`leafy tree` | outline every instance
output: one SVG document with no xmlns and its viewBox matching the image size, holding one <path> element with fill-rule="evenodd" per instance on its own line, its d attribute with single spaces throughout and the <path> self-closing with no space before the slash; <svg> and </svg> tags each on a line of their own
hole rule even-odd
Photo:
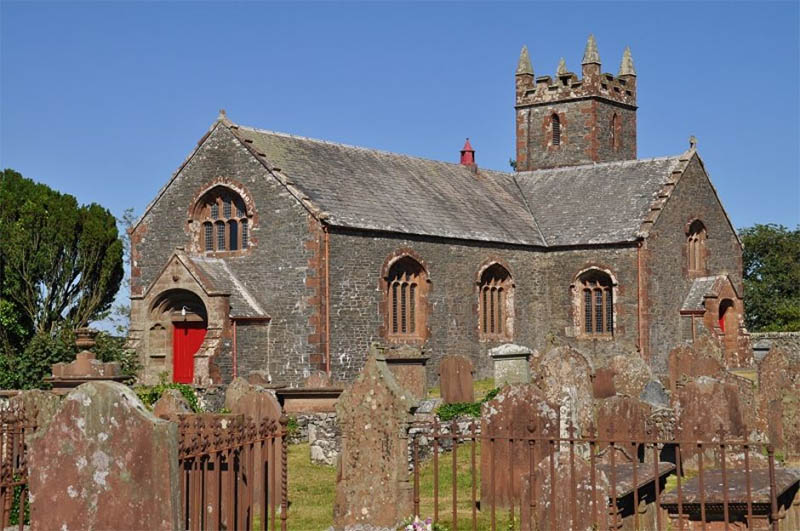
<svg viewBox="0 0 800 531">
<path fill-rule="evenodd" d="M 741 230 L 740 235 L 744 244 L 743 260 L 744 280 L 744 296 L 747 325 L 751 331 L 800 331 L 800 227 L 791 230 L 784 226 L 771 224 L 764 225 L 758 224 Z"/>
<path fill-rule="evenodd" d="M 53 334 L 64 321 L 72 327 L 84 326 L 109 309 L 123 277 L 122 243 L 118 236 L 115 218 L 104 208 L 96 204 L 79 206 L 74 196 L 60 193 L 26 178 L 12 170 L 4 170 L 0 176 L 0 294 L 11 304 L 10 308 L 17 313 L 16 322 L 28 328 L 29 334 Z"/>
</svg>

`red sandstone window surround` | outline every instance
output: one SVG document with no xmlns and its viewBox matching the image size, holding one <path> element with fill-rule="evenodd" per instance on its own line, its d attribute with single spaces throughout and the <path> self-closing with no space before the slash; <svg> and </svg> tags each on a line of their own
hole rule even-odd
<svg viewBox="0 0 800 531">
<path fill-rule="evenodd" d="M 707 232 L 705 227 L 700 220 L 695 220 L 690 224 L 687 239 L 687 243 L 688 271 L 690 275 L 701 275 L 706 273 L 706 248 Z"/>
<path fill-rule="evenodd" d="M 611 146 L 614 151 L 619 151 L 622 146 L 621 122 L 618 114 L 614 112 L 611 122 Z"/>
<path fill-rule="evenodd" d="M 508 340 L 513 337 L 513 284 L 511 276 L 507 269 L 501 265 L 495 263 L 485 269 L 482 274 L 479 283 L 479 297 L 478 306 L 479 334 L 481 339 L 489 339 Z"/>
<path fill-rule="evenodd" d="M 387 283 L 387 310 L 386 329 L 388 338 L 402 340 L 422 340 L 425 336 L 427 325 L 427 309 L 423 301 L 427 290 L 427 273 L 420 263 L 408 256 L 404 256 L 393 264 L 386 279 Z"/>
<path fill-rule="evenodd" d="M 557 146 L 561 144 L 561 126 L 560 117 L 554 113 L 551 118 L 552 136 L 552 145 Z"/>
<path fill-rule="evenodd" d="M 249 216 L 243 200 L 235 191 L 223 186 L 217 186 L 205 193 L 195 206 L 193 216 L 194 220 L 202 224 L 202 228 L 199 232 L 199 249 L 207 253 L 234 252 L 244 251 L 249 248 L 250 230 Z"/>
<path fill-rule="evenodd" d="M 593 269 L 584 273 L 579 277 L 577 285 L 580 294 L 579 303 L 580 335 L 587 338 L 608 337 L 614 336 L 614 308 L 612 279 L 608 274 L 598 270 Z"/>
</svg>

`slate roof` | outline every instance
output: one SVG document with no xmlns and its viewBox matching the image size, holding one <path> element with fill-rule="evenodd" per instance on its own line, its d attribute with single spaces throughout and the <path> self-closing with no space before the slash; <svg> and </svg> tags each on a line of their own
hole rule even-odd
<svg viewBox="0 0 800 531">
<path fill-rule="evenodd" d="M 687 159 L 686 153 L 672 157 L 603 163 L 516 173 L 509 173 L 480 169 L 476 172 L 466 166 L 313 139 L 232 124 L 226 120 L 234 133 L 276 174 L 294 187 L 325 216 L 325 221 L 333 226 L 411 234 L 547 247 L 558 246 L 630 242 L 641 238 L 639 231 L 662 187 Z"/>
<path fill-rule="evenodd" d="M 233 270 L 237 266 L 232 262 L 216 258 L 192 256 L 185 256 L 204 277 L 204 280 L 209 281 L 213 284 L 213 289 L 229 294 L 230 313 L 231 317 L 268 317 L 263 305 L 254 294 L 248 291 Z"/>
<path fill-rule="evenodd" d="M 705 311 L 704 300 L 705 296 L 711 293 L 717 280 L 727 278 L 723 275 L 711 276 L 696 278 L 693 282 L 680 310 L 683 311 Z"/>
<path fill-rule="evenodd" d="M 651 205 L 658 193 L 673 171 L 681 166 L 681 156 L 602 163 L 517 173 L 517 181 L 549 246 L 627 242 L 635 240 L 642 223 L 650 211 Z"/>
</svg>

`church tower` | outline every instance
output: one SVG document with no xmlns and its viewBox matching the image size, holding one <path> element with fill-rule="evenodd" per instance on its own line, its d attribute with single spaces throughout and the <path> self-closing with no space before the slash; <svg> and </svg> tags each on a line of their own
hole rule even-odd
<svg viewBox="0 0 800 531">
<path fill-rule="evenodd" d="M 527 48 L 523 45 L 516 73 L 516 170 L 521 171 L 621 160 L 636 159 L 636 75 L 630 49 L 625 49 L 618 74 L 601 73 L 601 63 L 594 36 L 590 34 L 583 57 L 581 78 L 568 71 L 562 58 L 554 79 L 547 75 L 535 78 Z"/>
</svg>

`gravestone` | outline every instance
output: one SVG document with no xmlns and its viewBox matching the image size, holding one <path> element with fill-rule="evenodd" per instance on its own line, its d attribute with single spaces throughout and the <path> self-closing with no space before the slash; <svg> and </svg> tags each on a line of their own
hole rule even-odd
<svg viewBox="0 0 800 531">
<path fill-rule="evenodd" d="M 42 430 L 59 409 L 62 400 L 57 396 L 49 392 L 38 390 L 25 390 L 9 399 L 8 406 L 11 409 L 19 409 L 24 412 L 27 422 L 32 423 L 36 426 L 37 431 Z"/>
<path fill-rule="evenodd" d="M 458 355 L 450 355 L 443 358 L 440 364 L 439 371 L 441 396 L 445 404 L 462 403 L 469 403 L 474 402 L 473 379 L 473 370 L 472 363 L 468 358 Z"/>
<path fill-rule="evenodd" d="M 536 442 L 532 449 L 525 437 L 559 437 L 559 423 L 557 407 L 548 403 L 543 392 L 532 384 L 518 384 L 505 387 L 491 400 L 483 404 L 481 422 L 482 443 L 481 448 L 481 507 L 489 507 L 493 500 L 499 508 L 508 506 L 512 495 L 517 499 L 520 494 L 522 477 L 529 473 L 532 460 L 534 465 L 549 454 L 553 447 L 546 442 Z"/>
<path fill-rule="evenodd" d="M 800 455 L 800 392 L 800 356 L 795 355 L 784 349 L 773 346 L 760 363 L 758 369 L 758 393 L 757 398 L 759 418 L 759 425 L 768 435 L 770 441 L 786 455 Z"/>
<path fill-rule="evenodd" d="M 341 454 L 338 464 L 334 511 L 334 528 L 338 530 L 353 529 L 395 528 L 399 522 L 412 513 L 412 489 L 409 480 L 407 426 L 410 419 L 410 410 L 414 403 L 409 391 L 400 386 L 374 345 L 361 372 L 354 382 L 342 392 L 336 406 L 337 417 L 342 438 Z"/>
<path fill-rule="evenodd" d="M 606 366 L 614 372 L 614 386 L 617 393 L 635 397 L 639 396 L 649 381 L 653 380 L 653 376 L 650 368 L 638 353 L 634 352 L 627 354 L 619 354 L 611 358 Z"/>
<path fill-rule="evenodd" d="M 330 375 L 323 371 L 315 371 L 307 378 L 305 380 L 303 384 L 303 388 L 328 388 L 332 386 L 331 377 Z"/>
<path fill-rule="evenodd" d="M 608 501 L 611 491 L 607 477 L 600 470 L 595 470 L 596 483 L 593 490 L 590 464 L 579 457 L 574 457 L 574 483 L 573 480 L 573 468 L 567 455 L 555 456 L 552 465 L 555 475 L 551 474 L 550 458 L 539 463 L 534 476 L 527 475 L 522 486 L 520 525 L 521 531 L 587 531 L 609 528 L 609 514 Z M 535 479 L 531 485 L 531 476 Z"/>
<path fill-rule="evenodd" d="M 102 381 L 86 383 L 71 391 L 64 399 L 59 409 L 45 428 L 30 438 L 30 458 L 31 530 L 75 529 L 93 530 L 120 529 L 175 530 L 180 522 L 180 489 L 178 469 L 177 426 L 170 422 L 156 418 L 129 388 L 119 383 Z"/>
<path fill-rule="evenodd" d="M 638 458 L 638 447 L 629 443 L 635 440 L 640 443 L 647 437 L 646 428 L 651 409 L 650 406 L 634 398 L 619 395 L 600 400 L 595 402 L 597 437 L 601 440 L 614 440 L 616 450 L 614 458 L 616 463 L 629 462 Z M 598 442 L 597 446 L 603 462 L 610 463 L 611 459 L 608 443 Z"/>
<path fill-rule="evenodd" d="M 577 435 L 581 435 L 593 420 L 593 401 L 592 368 L 587 359 L 579 352 L 567 346 L 562 346 L 549 349 L 541 358 L 537 367 L 533 367 L 532 382 L 543 390 L 546 400 L 550 403 L 558 406 L 560 413 L 562 435 L 566 436 L 566 427 L 571 421 L 577 429 Z"/>
<path fill-rule="evenodd" d="M 722 348 L 716 340 L 710 337 L 702 336 L 693 343 L 677 347 L 670 351 L 668 356 L 669 388 L 674 395 L 679 384 L 686 380 L 702 376 L 719 377 L 724 369 L 721 361 L 723 357 Z"/>
<path fill-rule="evenodd" d="M 592 379 L 593 395 L 596 399 L 607 398 L 616 395 L 616 388 L 614 382 L 615 371 L 610 368 L 604 367 L 596 370 Z"/>
<path fill-rule="evenodd" d="M 670 398 L 662 384 L 657 381 L 649 381 L 645 387 L 639 397 L 640 400 L 653 406 L 658 407 L 666 408 L 670 406 Z"/>
<path fill-rule="evenodd" d="M 153 413 L 156 417 L 171 420 L 176 419 L 178 415 L 192 412 L 190 405 L 178 389 L 166 389 L 153 406 Z"/>
<path fill-rule="evenodd" d="M 499 387 L 508 384 L 526 383 L 530 382 L 530 359 L 533 352 L 528 348 L 523 346 L 511 344 L 504 344 L 489 350 L 489 354 L 493 361 L 494 369 L 494 379 L 495 385 Z"/>
</svg>

